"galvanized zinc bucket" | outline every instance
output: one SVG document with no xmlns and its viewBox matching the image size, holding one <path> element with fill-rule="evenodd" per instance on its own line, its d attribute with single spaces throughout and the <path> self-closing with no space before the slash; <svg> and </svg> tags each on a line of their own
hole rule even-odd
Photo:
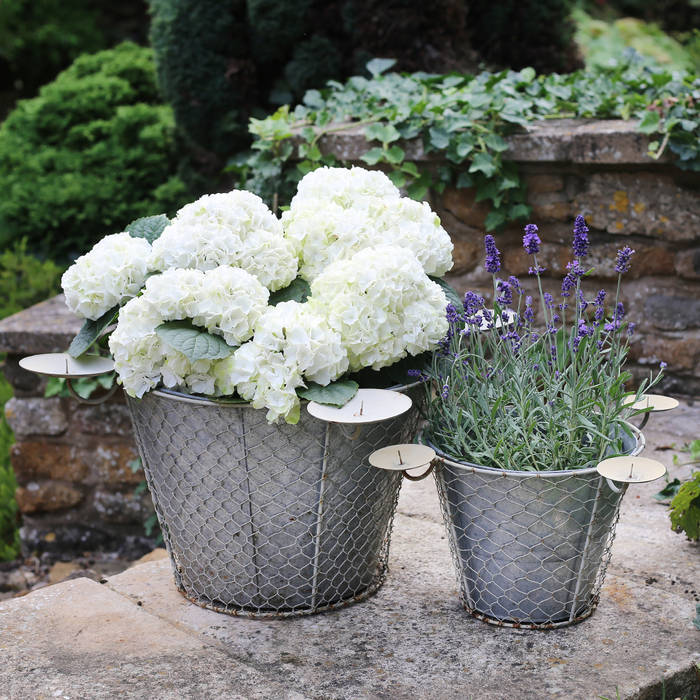
<svg viewBox="0 0 700 700">
<path fill-rule="evenodd" d="M 621 502 L 627 484 L 618 487 L 599 475 L 595 468 L 545 472 L 507 471 L 455 461 L 437 449 L 438 456 L 434 472 L 463 605 L 473 616 L 490 623 L 505 626 L 543 628 L 566 626 L 589 617 L 596 606 L 609 559 Z M 644 449 L 644 436 L 632 425 L 636 438 L 627 438 L 626 452 L 635 456 Z"/>
<path fill-rule="evenodd" d="M 128 402 L 143 466 L 180 592 L 198 605 L 231 614 L 267 617 L 309 614 L 359 601 L 375 592 L 385 580 L 391 527 L 402 478 L 400 473 L 371 468 L 366 458 L 377 448 L 406 439 L 416 429 L 416 408 L 397 418 L 352 429 L 312 418 L 303 408 L 298 425 L 268 424 L 264 412 L 243 404 L 229 404 L 158 389 Z"/>
</svg>

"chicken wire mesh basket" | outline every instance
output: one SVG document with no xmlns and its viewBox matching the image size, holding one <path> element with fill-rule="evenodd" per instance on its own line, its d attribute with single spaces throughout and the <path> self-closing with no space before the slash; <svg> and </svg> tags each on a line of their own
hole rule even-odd
<svg viewBox="0 0 700 700">
<path fill-rule="evenodd" d="M 243 404 L 229 404 L 156 389 L 140 399 L 128 398 L 136 440 L 178 589 L 194 603 L 220 612 L 255 617 L 282 617 L 309 614 L 357 602 L 377 591 L 386 577 L 391 526 L 403 475 L 369 466 L 368 456 L 378 448 L 414 435 L 418 416 L 415 406 L 402 416 L 358 428 L 319 421 L 302 409 L 298 425 L 268 424 L 264 412 Z M 413 396 L 417 388 L 401 388 Z"/>
<path fill-rule="evenodd" d="M 504 626 L 547 629 L 569 625 L 589 617 L 596 607 L 609 560 L 625 484 L 618 487 L 599 475 L 595 468 L 545 472 L 507 471 L 458 462 L 437 450 L 434 473 L 463 605 L 472 615 L 488 623 Z M 635 457 L 644 449 L 644 436 L 631 425 L 635 438 L 625 438 L 625 451 Z"/>
</svg>

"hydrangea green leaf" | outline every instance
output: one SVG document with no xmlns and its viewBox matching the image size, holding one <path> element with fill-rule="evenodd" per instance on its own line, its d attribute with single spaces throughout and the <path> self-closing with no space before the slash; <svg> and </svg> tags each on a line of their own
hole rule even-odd
<svg viewBox="0 0 700 700">
<path fill-rule="evenodd" d="M 167 216 L 161 214 L 152 216 L 144 217 L 132 221 L 125 229 L 133 238 L 144 238 L 151 244 L 158 239 L 170 222 Z"/>
<path fill-rule="evenodd" d="M 359 384 L 352 380 L 339 380 L 323 386 L 310 381 L 306 388 L 297 389 L 297 393 L 299 397 L 322 404 L 331 405 L 342 407 L 355 396 L 359 388 Z"/>
<path fill-rule="evenodd" d="M 70 356 L 76 358 L 80 356 L 86 352 L 94 342 L 98 339 L 105 329 L 115 321 L 120 307 L 117 305 L 106 312 L 96 320 L 85 319 L 82 327 L 71 343 L 67 351 Z"/>
<path fill-rule="evenodd" d="M 192 362 L 204 359 L 211 360 L 224 358 L 230 355 L 236 348 L 231 347 L 220 337 L 194 326 L 189 321 L 171 321 L 159 325 L 156 329 L 156 333 L 163 342 L 171 348 L 182 353 Z"/>
<path fill-rule="evenodd" d="M 296 301 L 301 303 L 305 302 L 311 292 L 309 284 L 304 279 L 297 277 L 291 284 L 284 288 L 271 293 L 268 304 L 274 306 L 282 302 L 289 301 Z"/>
</svg>

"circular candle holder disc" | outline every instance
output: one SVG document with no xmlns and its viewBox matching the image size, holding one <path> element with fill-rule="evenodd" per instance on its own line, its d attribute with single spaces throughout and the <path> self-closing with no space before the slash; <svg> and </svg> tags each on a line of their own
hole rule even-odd
<svg viewBox="0 0 700 700">
<path fill-rule="evenodd" d="M 24 369 L 38 374 L 55 377 L 71 378 L 92 377 L 107 373 L 114 369 L 114 359 L 93 355 L 86 355 L 76 359 L 65 353 L 50 353 L 30 356 L 24 358 L 19 361 L 19 365 Z"/>
<path fill-rule="evenodd" d="M 662 477 L 666 472 L 666 467 L 661 463 L 655 460 L 642 457 L 620 456 L 606 459 L 597 464 L 597 470 L 601 476 L 616 482 L 641 483 L 652 481 Z"/>
<path fill-rule="evenodd" d="M 635 401 L 635 395 L 631 395 L 622 402 L 634 410 L 643 410 L 648 409 L 652 412 L 667 411 L 675 408 L 679 405 L 679 401 L 674 398 L 657 394 L 648 394 L 643 396 L 637 401 Z"/>
<path fill-rule="evenodd" d="M 359 389 L 354 397 L 341 408 L 322 404 L 313 401 L 309 402 L 307 409 L 311 415 L 323 421 L 344 424 L 363 424 L 383 421 L 400 415 L 411 409 L 412 401 L 410 397 L 400 392 L 382 389 Z"/>
<path fill-rule="evenodd" d="M 400 444 L 385 447 L 375 451 L 369 457 L 369 461 L 372 466 L 380 469 L 402 471 L 423 467 L 427 465 L 435 458 L 436 454 L 434 450 L 426 445 L 412 444 Z"/>
</svg>

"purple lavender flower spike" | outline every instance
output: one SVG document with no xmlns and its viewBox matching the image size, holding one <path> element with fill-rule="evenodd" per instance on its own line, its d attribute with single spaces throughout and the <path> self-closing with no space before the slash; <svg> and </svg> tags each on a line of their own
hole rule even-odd
<svg viewBox="0 0 700 700">
<path fill-rule="evenodd" d="M 544 298 L 545 304 L 547 309 L 552 309 L 554 306 L 554 300 L 553 296 L 549 292 L 545 292 L 543 296 Z"/>
<path fill-rule="evenodd" d="M 659 366 L 661 370 L 664 370 L 668 366 L 666 362 L 662 361 Z"/>
<path fill-rule="evenodd" d="M 498 303 L 504 306 L 510 306 L 513 301 L 513 291 L 509 283 L 502 280 L 498 280 L 497 285 L 500 295 L 497 299 Z"/>
<path fill-rule="evenodd" d="M 539 252 L 539 247 L 541 242 L 539 236 L 537 235 L 538 227 L 532 223 L 525 226 L 525 233 L 523 237 L 523 244 L 524 248 L 528 254 L 535 254 Z"/>
<path fill-rule="evenodd" d="M 511 287 L 518 292 L 519 296 L 523 294 L 523 290 L 518 278 L 511 275 L 509 278 L 508 282 Z"/>
<path fill-rule="evenodd" d="M 488 233 L 484 238 L 485 244 L 486 254 L 485 269 L 492 274 L 494 274 L 499 271 L 501 266 L 500 253 L 496 246 L 494 237 Z"/>
<path fill-rule="evenodd" d="M 573 232 L 574 233 L 573 244 L 573 250 L 574 254 L 577 258 L 581 258 L 587 255 L 589 246 L 588 233 L 589 230 L 585 223 L 585 219 L 582 215 L 578 215 L 575 220 Z"/>
<path fill-rule="evenodd" d="M 634 322 L 630 322 L 629 324 L 628 322 L 627 333 L 628 337 L 631 337 L 634 333 L 636 328 L 636 324 Z"/>
<path fill-rule="evenodd" d="M 484 299 L 479 295 L 469 290 L 465 295 L 463 303 L 464 310 L 467 317 L 474 316 L 484 305 Z"/>
<path fill-rule="evenodd" d="M 546 268 L 543 267 L 538 265 L 539 266 L 533 266 L 529 267 L 528 274 L 531 275 L 540 275 L 546 272 Z"/>
<path fill-rule="evenodd" d="M 441 396 L 444 400 L 448 398 L 449 394 L 449 384 L 445 383 L 442 388 L 441 395 Z"/>
<path fill-rule="evenodd" d="M 446 307 L 446 318 L 450 324 L 457 324 L 460 320 L 460 316 L 456 308 L 452 303 L 448 303 Z"/>
<path fill-rule="evenodd" d="M 571 291 L 575 288 L 576 284 L 576 278 L 570 273 L 563 278 L 562 283 L 561 292 L 562 296 L 567 297 L 571 296 Z"/>
<path fill-rule="evenodd" d="M 615 270 L 621 274 L 628 272 L 630 268 L 630 258 L 636 252 L 627 246 L 617 251 Z"/>
</svg>

